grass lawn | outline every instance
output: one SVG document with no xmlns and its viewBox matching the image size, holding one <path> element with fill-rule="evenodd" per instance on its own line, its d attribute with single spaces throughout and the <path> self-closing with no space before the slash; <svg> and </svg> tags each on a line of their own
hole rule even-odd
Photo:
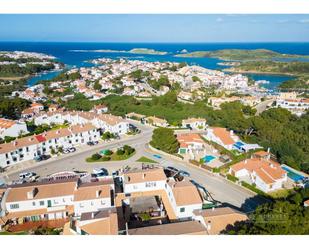
<svg viewBox="0 0 309 249">
<path fill-rule="evenodd" d="M 292 189 L 288 190 L 290 189 L 282 189 L 280 190 L 279 190 L 267 193 L 271 196 L 271 197 L 275 199 L 280 198 L 285 198 L 291 194 L 291 193 L 295 191 Z"/>
<path fill-rule="evenodd" d="M 118 155 L 115 153 L 111 154 L 113 155 L 106 156 L 102 156 L 100 159 L 96 160 L 91 157 L 86 158 L 86 162 L 90 162 L 88 163 L 95 162 L 100 162 L 117 161 L 126 160 L 133 156 L 136 152 L 135 150 L 134 152 L 128 155 L 129 154 Z"/>
<path fill-rule="evenodd" d="M 137 162 L 152 163 L 158 163 L 158 162 L 146 157 L 143 156 L 137 160 Z"/>
<path fill-rule="evenodd" d="M 4 232 L 0 232 L 0 235 L 27 235 L 28 233 L 23 231 L 19 232 L 17 232 L 13 233 L 15 232 L 2 231 Z"/>
</svg>

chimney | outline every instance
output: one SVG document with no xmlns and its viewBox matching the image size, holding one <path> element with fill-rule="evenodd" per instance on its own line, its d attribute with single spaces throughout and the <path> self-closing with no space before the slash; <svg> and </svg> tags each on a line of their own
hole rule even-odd
<svg viewBox="0 0 309 249">
<path fill-rule="evenodd" d="M 14 146 L 17 146 L 17 142 L 16 139 L 13 143 Z"/>
<path fill-rule="evenodd" d="M 247 164 L 247 159 L 245 159 L 244 164 Z"/>
<path fill-rule="evenodd" d="M 93 211 L 91 214 L 91 218 L 94 219 L 95 215 Z"/>
<path fill-rule="evenodd" d="M 100 196 L 101 192 L 101 190 L 97 190 L 96 193 L 96 198 L 98 198 Z"/>
<path fill-rule="evenodd" d="M 270 147 L 268 147 L 267 152 L 270 153 Z"/>
<path fill-rule="evenodd" d="M 58 130 L 57 129 L 56 134 L 60 134 L 60 130 Z"/>
<path fill-rule="evenodd" d="M 208 231 L 211 230 L 211 221 L 208 221 L 207 225 L 206 226 L 206 227 Z"/>
<path fill-rule="evenodd" d="M 270 166 L 272 168 L 274 168 L 274 164 L 271 163 Z"/>
<path fill-rule="evenodd" d="M 233 134 L 233 130 L 230 130 L 230 134 L 232 137 Z"/>
<path fill-rule="evenodd" d="M 33 188 L 31 191 L 27 192 L 27 199 L 33 199 L 38 190 L 36 189 L 38 188 Z"/>
</svg>

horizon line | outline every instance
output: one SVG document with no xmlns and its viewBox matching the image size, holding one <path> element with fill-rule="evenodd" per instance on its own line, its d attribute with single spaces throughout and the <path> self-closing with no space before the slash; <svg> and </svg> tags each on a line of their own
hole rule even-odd
<svg viewBox="0 0 309 249">
<path fill-rule="evenodd" d="M 127 44 L 131 43 L 140 44 L 187 44 L 207 44 L 220 43 L 224 44 L 243 43 L 309 43 L 309 41 L 224 41 L 194 42 L 181 42 L 183 41 L 175 42 L 161 42 L 141 41 L 128 41 L 124 42 L 118 41 L 21 41 L 17 40 L 9 41 L 1 41 L 0 39 L 0 43 L 106 43 L 113 44 L 111 43 L 118 44 Z"/>
</svg>

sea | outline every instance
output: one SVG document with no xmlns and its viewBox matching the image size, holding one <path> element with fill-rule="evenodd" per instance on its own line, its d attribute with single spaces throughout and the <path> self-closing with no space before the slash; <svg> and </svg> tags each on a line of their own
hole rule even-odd
<svg viewBox="0 0 309 249">
<path fill-rule="evenodd" d="M 52 55 L 65 64 L 66 68 L 81 67 L 89 67 L 94 66 L 89 60 L 103 57 L 107 58 L 116 59 L 123 58 L 131 60 L 140 60 L 153 62 L 155 61 L 186 62 L 190 65 L 198 65 L 206 68 L 220 70 L 227 67 L 218 64 L 221 60 L 213 58 L 185 58 L 175 57 L 174 55 L 180 53 L 183 49 L 189 52 L 196 51 L 209 51 L 225 49 L 269 49 L 281 53 L 292 54 L 309 55 L 309 43 L 281 43 L 277 42 L 267 43 L 116 43 L 64 42 L 0 42 L 0 51 L 21 51 L 38 52 Z M 261 85 L 270 91 L 275 91 L 278 85 L 287 80 L 292 79 L 292 77 L 283 75 L 248 74 L 255 80 L 265 80 L 270 83 Z M 144 48 L 167 52 L 165 55 L 136 54 L 116 52 L 97 52 L 93 50 L 106 50 L 127 51 L 134 48 Z M 55 71 L 37 75 L 28 80 L 28 86 L 32 86 L 41 80 L 51 79 L 61 72 Z"/>
</svg>

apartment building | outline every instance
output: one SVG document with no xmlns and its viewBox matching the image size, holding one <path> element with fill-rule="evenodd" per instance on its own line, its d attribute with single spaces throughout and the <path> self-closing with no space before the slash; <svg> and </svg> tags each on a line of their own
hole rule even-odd
<svg viewBox="0 0 309 249">
<path fill-rule="evenodd" d="M 76 112 L 48 112 L 35 117 L 34 121 L 36 125 L 40 125 L 45 124 L 49 125 L 54 124 L 62 124 L 66 122 L 73 124 L 84 124 L 89 123 L 93 124 L 96 128 L 101 130 L 103 132 L 107 131 L 121 135 L 127 133 L 129 129 L 129 123 L 124 119 L 120 117 L 109 114 L 105 114 L 96 112 Z"/>
<path fill-rule="evenodd" d="M 142 196 L 158 196 L 161 200 L 162 208 L 167 214 L 171 220 L 184 219 L 192 216 L 192 212 L 197 209 L 202 209 L 203 201 L 199 192 L 195 185 L 193 185 L 190 181 L 186 179 L 182 181 L 176 181 L 171 178 L 167 178 L 162 168 L 153 167 L 153 168 L 129 171 L 123 174 L 123 192 L 125 195 L 124 200 L 130 205 L 130 198 Z"/>
<path fill-rule="evenodd" d="M 113 195 L 113 191 L 114 187 L 113 182 L 108 179 L 103 181 L 82 183 L 78 178 L 72 178 L 70 179 L 45 181 L 13 185 L 9 186 L 5 191 L 2 200 L 2 206 L 4 206 L 4 215 L 2 218 L 15 224 L 23 223 L 31 221 L 36 221 L 62 219 L 66 219 L 69 217 L 74 217 L 78 220 L 84 213 L 95 212 L 114 206 Z"/>
<path fill-rule="evenodd" d="M 12 120 L 7 119 L 3 118 L 0 118 L 0 138 L 3 138 L 7 136 L 12 137 L 18 137 L 19 135 L 28 133 L 28 131 L 26 123 Z"/>
<path fill-rule="evenodd" d="M 280 107 L 288 110 L 292 113 L 298 116 L 300 116 L 304 114 L 308 109 L 309 111 L 309 99 L 307 98 L 300 98 L 286 99 L 282 99 L 280 98 L 276 100 L 276 107 Z"/>
<path fill-rule="evenodd" d="M 63 128 L 55 130 L 51 130 L 38 135 L 34 135 L 17 139 L 9 143 L 0 144 L 0 167 L 5 167 L 10 166 L 17 163 L 22 162 L 33 159 L 38 156 L 51 153 L 51 150 L 56 150 L 60 147 L 64 148 L 74 146 L 85 144 L 90 141 L 98 141 L 100 137 L 100 134 L 96 127 L 88 123 L 89 124 L 73 125 L 67 128 Z"/>
</svg>

